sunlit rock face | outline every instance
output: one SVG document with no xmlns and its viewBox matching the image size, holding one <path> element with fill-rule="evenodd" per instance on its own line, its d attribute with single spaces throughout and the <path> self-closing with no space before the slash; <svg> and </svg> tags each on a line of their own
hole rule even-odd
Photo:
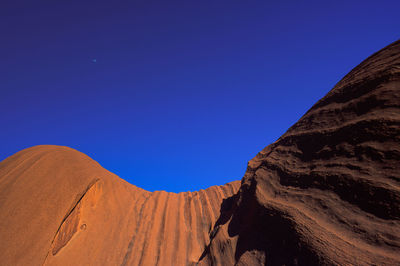
<svg viewBox="0 0 400 266">
<path fill-rule="evenodd" d="M 246 265 L 400 265 L 400 42 L 395 42 L 367 59 L 348 74 L 322 99 L 318 102 L 276 142 L 268 146 L 249 162 L 247 171 L 242 180 L 194 192 L 170 193 L 163 191 L 149 192 L 128 183 L 103 168 L 89 157 L 71 148 L 56 146 L 37 146 L 18 152 L 0 163 L 0 264 L 5 265 Z"/>
<path fill-rule="evenodd" d="M 21 151 L 0 163 L 0 192 L 1 197 L 0 214 L 4 217 L 0 221 L 0 258 L 4 265 L 180 265 L 195 264 L 210 241 L 210 233 L 220 214 L 220 209 L 223 199 L 228 198 L 236 193 L 240 185 L 239 181 L 194 192 L 170 193 L 164 191 L 148 192 L 124 181 L 106 170 L 87 156 L 73 149 L 57 146 L 38 146 Z"/>
</svg>

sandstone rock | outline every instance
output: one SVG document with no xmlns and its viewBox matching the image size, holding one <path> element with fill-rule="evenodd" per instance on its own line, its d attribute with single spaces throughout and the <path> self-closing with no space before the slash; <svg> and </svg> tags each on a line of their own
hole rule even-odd
<svg viewBox="0 0 400 266">
<path fill-rule="evenodd" d="M 246 265 L 400 265 L 400 40 L 368 58 L 347 75 L 278 140 L 264 149 L 252 159 L 242 180 L 194 192 L 170 193 L 163 191 L 149 192 L 128 183 L 103 168 L 89 157 L 71 148 L 56 146 L 37 146 L 18 152 L 0 163 L 0 265 Z"/>
</svg>

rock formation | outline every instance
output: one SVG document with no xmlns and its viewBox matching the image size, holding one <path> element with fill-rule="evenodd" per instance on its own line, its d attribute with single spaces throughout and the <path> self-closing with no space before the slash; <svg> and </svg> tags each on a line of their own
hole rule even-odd
<svg viewBox="0 0 400 266">
<path fill-rule="evenodd" d="M 201 260 L 206 264 L 283 265 L 400 265 L 400 41 L 397 41 L 364 61 L 341 80 L 324 98 L 319 101 L 294 125 L 280 138 L 260 152 L 249 163 L 238 194 L 233 197 L 235 202 L 224 217 L 217 222 L 214 229 L 216 233 Z M 221 247 L 234 245 L 236 249 L 234 255 L 221 252 Z"/>
<path fill-rule="evenodd" d="M 0 212 L 2 219 L 0 219 L 0 261 L 6 265 L 184 265 L 197 262 L 209 240 L 209 236 L 212 228 L 220 214 L 219 209 L 223 199 L 231 196 L 237 192 L 241 182 L 237 181 L 221 186 L 216 186 L 196 192 L 170 193 L 163 191 L 149 192 L 131 185 L 104 169 L 97 163 L 82 153 L 66 147 L 52 146 L 38 146 L 21 151 L 0 163 Z"/>
<path fill-rule="evenodd" d="M 0 163 L 0 264 L 7 265 L 250 265 L 400 265 L 400 40 L 368 58 L 347 75 L 278 140 L 264 149 L 252 159 L 242 180 L 196 192 L 168 193 L 163 191 L 149 192 L 128 183 L 109 172 L 87 156 L 70 148 L 57 146 L 37 146 L 18 152 Z"/>
</svg>

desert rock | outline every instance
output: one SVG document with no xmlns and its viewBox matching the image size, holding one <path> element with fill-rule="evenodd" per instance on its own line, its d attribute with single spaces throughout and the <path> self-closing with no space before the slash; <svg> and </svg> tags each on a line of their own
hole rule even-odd
<svg viewBox="0 0 400 266">
<path fill-rule="evenodd" d="M 32 147 L 16 153 L 0 163 L 0 265 L 317 265 L 400 265 L 400 40 L 367 58 L 347 75 L 280 138 L 260 152 L 250 161 L 243 180 L 194 192 L 170 193 L 163 191 L 149 192 L 128 183 L 103 168 L 96 162 L 82 153 L 67 147 L 46 145 Z"/>
</svg>

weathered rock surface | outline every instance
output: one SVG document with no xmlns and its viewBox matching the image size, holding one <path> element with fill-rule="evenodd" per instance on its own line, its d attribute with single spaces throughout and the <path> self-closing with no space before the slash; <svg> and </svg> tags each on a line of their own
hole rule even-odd
<svg viewBox="0 0 400 266">
<path fill-rule="evenodd" d="M 84 154 L 66 147 L 52 146 L 37 146 L 19 152 L 0 163 L 0 252 L 0 265 L 185 265 L 197 262 L 209 240 L 209 236 L 216 219 L 220 216 L 219 210 L 222 200 L 236 193 L 240 185 L 238 181 L 196 192 L 170 193 L 163 191 L 149 192 L 129 184 L 103 168 Z"/>
<path fill-rule="evenodd" d="M 231 199 L 235 202 L 224 217 L 217 222 L 214 231 L 219 231 L 213 237 L 201 261 L 206 264 L 283 265 L 400 265 L 400 41 L 397 41 L 364 61 L 347 75 L 322 99 L 315 104 L 302 118 L 274 143 L 268 146 L 249 162 L 239 193 Z M 223 253 L 221 248 L 234 246 L 234 254 Z"/>
<path fill-rule="evenodd" d="M 37 146 L 19 152 L 0 163 L 0 265 L 265 265 L 400 265 L 400 40 L 368 58 L 346 76 L 277 141 L 267 147 L 249 162 L 247 172 L 242 180 L 196 192 L 170 193 L 164 191 L 148 192 L 122 180 L 82 153 L 66 147 L 54 146 Z"/>
</svg>

